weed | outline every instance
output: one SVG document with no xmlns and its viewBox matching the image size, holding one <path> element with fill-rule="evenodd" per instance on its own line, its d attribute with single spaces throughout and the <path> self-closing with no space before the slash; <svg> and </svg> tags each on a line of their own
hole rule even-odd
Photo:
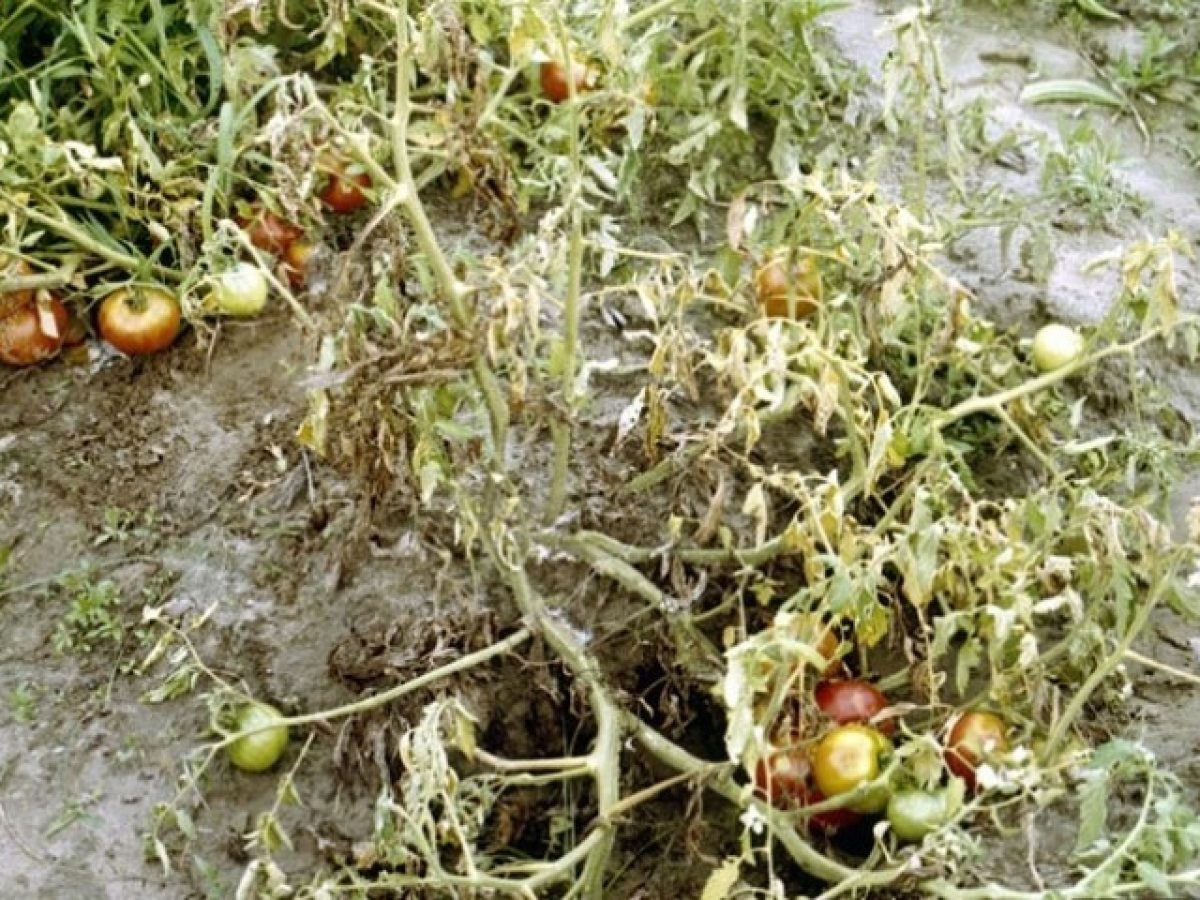
<svg viewBox="0 0 1200 900">
<path fill-rule="evenodd" d="M 1062 214 L 1068 216 L 1079 213 L 1089 225 L 1113 228 L 1123 214 L 1138 214 L 1145 209 L 1145 201 L 1130 189 L 1118 173 L 1120 157 L 1115 145 L 1106 140 L 1089 124 L 1084 122 L 1064 131 L 1058 147 L 1050 150 L 1046 155 L 1042 175 L 1042 187 L 1047 197 L 1061 204 Z"/>
<path fill-rule="evenodd" d="M 53 648 L 60 653 L 89 653 L 103 644 L 117 645 L 121 642 L 126 630 L 121 617 L 122 607 L 122 594 L 116 584 L 109 580 L 93 581 L 87 573 L 67 575 L 60 582 L 59 587 L 71 606 L 56 625 L 52 639 Z"/>
</svg>

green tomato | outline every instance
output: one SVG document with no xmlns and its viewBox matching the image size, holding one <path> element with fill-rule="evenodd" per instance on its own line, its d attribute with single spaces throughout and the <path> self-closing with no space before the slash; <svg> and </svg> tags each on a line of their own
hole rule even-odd
<svg viewBox="0 0 1200 900">
<path fill-rule="evenodd" d="M 945 823 L 950 815 L 949 805 L 945 791 L 926 791 L 918 789 L 905 789 L 894 793 L 888 802 L 886 814 L 893 831 L 900 840 L 910 842 L 919 841 Z"/>
<path fill-rule="evenodd" d="M 1078 359 L 1083 350 L 1084 340 L 1081 334 L 1073 328 L 1059 324 L 1049 324 L 1040 329 L 1035 336 L 1032 348 L 1032 358 L 1034 365 L 1040 372 L 1047 373 L 1062 368 Z"/>
<path fill-rule="evenodd" d="M 252 317 L 261 313 L 265 307 L 268 295 L 268 286 L 266 278 L 258 268 L 248 263 L 239 263 L 231 269 L 213 278 L 213 301 L 218 312 L 225 315 L 236 317 Z"/>
<path fill-rule="evenodd" d="M 280 759 L 287 747 L 289 739 L 287 726 L 277 726 L 254 732 L 238 739 L 228 746 L 227 751 L 231 762 L 238 768 L 244 771 L 257 773 L 267 771 Z M 266 703 L 255 702 L 246 705 L 239 710 L 236 721 L 237 732 L 269 725 L 282 719 L 282 713 Z"/>
</svg>

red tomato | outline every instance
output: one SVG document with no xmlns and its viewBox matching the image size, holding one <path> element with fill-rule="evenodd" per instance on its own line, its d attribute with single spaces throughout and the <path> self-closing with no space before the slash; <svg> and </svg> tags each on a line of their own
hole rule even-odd
<svg viewBox="0 0 1200 900">
<path fill-rule="evenodd" d="M 372 183 L 369 175 L 364 172 L 353 173 L 347 172 L 345 165 L 339 161 L 325 165 L 328 176 L 327 183 L 319 195 L 319 199 L 334 212 L 339 214 L 353 212 L 364 206 L 369 201 L 364 189 L 369 189 Z"/>
<path fill-rule="evenodd" d="M 568 99 L 570 95 L 570 89 L 567 77 L 567 68 L 561 63 L 557 61 L 550 61 L 540 64 L 539 78 L 542 91 L 545 97 L 553 103 L 560 103 Z M 588 90 L 591 74 L 586 67 L 573 62 L 570 67 L 571 71 L 575 73 L 574 84 L 576 95 L 580 94 Z"/>
<path fill-rule="evenodd" d="M 50 297 L 44 303 L 29 302 L 0 319 L 0 361 L 10 365 L 23 367 L 38 364 L 58 354 L 62 347 L 69 323 L 69 316 L 65 306 L 56 298 Z"/>
<path fill-rule="evenodd" d="M 780 317 L 803 318 L 814 314 L 823 297 L 823 286 L 821 276 L 815 260 L 807 255 L 793 261 L 787 253 L 775 255 L 756 271 L 754 278 L 755 288 L 759 303 L 768 317 Z"/>
<path fill-rule="evenodd" d="M 99 331 L 103 339 L 119 351 L 128 355 L 146 355 L 164 350 L 174 342 L 181 328 L 181 308 L 174 296 L 162 289 L 137 287 L 132 289 L 121 288 L 108 295 L 102 302 L 98 318 Z"/>
<path fill-rule="evenodd" d="M 954 774 L 964 779 L 970 789 L 975 789 L 975 771 L 978 765 L 994 755 L 1003 753 L 1008 750 L 1007 727 L 1003 719 L 993 713 L 977 711 L 969 711 L 959 716 L 951 728 L 947 740 L 945 755 L 947 765 Z"/>
<path fill-rule="evenodd" d="M 772 753 L 767 759 L 759 761 L 755 773 L 755 785 L 759 795 L 769 800 L 774 807 L 784 809 L 807 806 L 822 802 L 826 799 L 812 783 L 812 766 L 804 749 L 798 746 Z M 809 821 L 815 827 L 831 832 L 853 825 L 862 817 L 851 809 L 834 809 L 812 815 Z"/>
<path fill-rule="evenodd" d="M 238 223 L 246 232 L 251 242 L 255 247 L 278 256 L 285 254 L 292 243 L 304 236 L 303 229 L 275 214 L 261 205 L 255 205 L 247 218 L 238 217 Z"/>
<path fill-rule="evenodd" d="M 894 718 L 872 722 L 875 716 L 888 707 L 888 700 L 875 686 L 862 679 L 843 680 L 828 680 L 818 683 L 814 691 L 814 698 L 819 709 L 839 725 L 855 723 L 871 723 L 886 736 L 895 733 L 896 724 Z"/>
<path fill-rule="evenodd" d="M 284 255 L 286 272 L 289 283 L 293 290 L 300 290 L 306 285 L 309 265 L 317 250 L 317 245 L 301 238 L 290 245 Z"/>
</svg>

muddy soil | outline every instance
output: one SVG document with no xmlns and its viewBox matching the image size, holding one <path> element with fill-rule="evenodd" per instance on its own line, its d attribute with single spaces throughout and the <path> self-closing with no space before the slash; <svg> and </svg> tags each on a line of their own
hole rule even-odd
<svg viewBox="0 0 1200 900">
<path fill-rule="evenodd" d="M 136 363 L 118 359 L 0 374 L 0 551 L 12 551 L 0 590 L 0 874 L 0 896 L 57 899 L 230 897 L 246 858 L 241 837 L 274 799 L 275 781 L 215 769 L 196 817 L 196 857 L 170 876 L 144 857 L 143 839 L 156 805 L 174 796 L 181 761 L 204 736 L 208 712 L 193 697 L 152 705 L 141 700 L 164 671 L 127 672 L 147 650 L 136 634 L 143 604 L 180 618 L 216 606 L 210 624 L 196 633 L 198 650 L 218 673 L 291 712 L 331 706 L 418 672 L 440 653 L 480 645 L 511 614 L 485 581 L 442 548 L 416 539 L 417 527 L 394 510 L 347 565 L 344 543 L 355 529 L 357 486 L 303 453 L 292 438 L 306 410 L 301 380 L 314 350 L 281 315 L 223 331 L 210 358 L 190 336 L 169 354 Z M 1140 235 L 1174 227 L 1200 238 L 1200 175 L 1173 147 L 1182 126 L 1167 121 L 1148 147 L 1130 122 L 1105 125 L 1127 153 L 1126 175 L 1148 204 L 1140 217 L 1122 222 L 1119 233 L 1059 230 L 1048 284 L 1017 279 L 994 231 L 982 231 L 955 249 L 950 265 L 998 321 L 1031 330 L 1045 316 L 1094 322 L 1112 294 L 1112 275 L 1082 275 L 1081 264 Z M 1009 20 L 978 10 L 942 25 L 949 71 L 962 96 L 989 96 L 997 122 L 1055 136 L 1067 108 L 1022 106 L 1016 99 L 1033 70 L 1055 78 L 1087 75 L 1087 65 L 1054 28 L 1018 33 Z M 296 847 L 279 858 L 286 869 L 307 870 L 370 834 L 372 769 L 387 768 L 386 754 L 374 753 L 386 723 L 360 719 L 350 731 L 319 731 L 296 784 L 307 808 L 284 812 Z M 1200 693 L 1159 673 L 1138 672 L 1131 732 L 1154 748 L 1200 796 Z M 694 863 L 696 850 L 719 855 L 719 840 L 682 829 L 645 826 L 613 897 L 696 895 L 708 869 Z M 456 685 L 486 708 L 505 708 L 488 734 L 502 742 L 510 724 L 554 719 L 556 675 L 533 654 L 523 665 L 504 664 Z M 55 635 L 75 596 L 51 584 L 65 572 L 86 570 L 90 585 L 110 580 L 122 589 L 124 636 L 99 640 L 92 650 L 55 648 Z M 861 1 L 827 20 L 848 57 L 877 76 L 889 39 L 877 35 L 891 9 Z M 1164 616 L 1140 651 L 1182 669 L 1200 672 L 1200 638 Z M 1145 375 L 1169 382 L 1183 412 L 1200 424 L 1200 378 L 1166 359 Z M 598 490 L 625 477 L 630 464 L 601 441 L 580 451 Z M 1036 192 L 1041 164 L 1033 158 L 1024 173 L 993 165 L 977 177 L 1019 193 Z M 1043 877 L 1061 867 L 1061 839 L 1043 829 L 1034 859 Z M 547 733 L 543 725 L 531 730 L 529 754 L 580 740 L 580 734 Z M 1018 882 L 1028 868 L 1022 848 L 997 860 L 997 875 Z M 1179 518 L 1200 493 L 1200 472 L 1179 485 Z M 630 523 L 606 522 L 618 537 L 629 537 L 644 527 L 643 515 L 631 512 Z M 610 420 L 626 398 L 613 392 L 596 405 L 595 416 Z M 1199 306 L 1194 271 L 1184 271 L 1184 297 Z M 582 578 L 575 599 L 593 589 Z"/>
</svg>

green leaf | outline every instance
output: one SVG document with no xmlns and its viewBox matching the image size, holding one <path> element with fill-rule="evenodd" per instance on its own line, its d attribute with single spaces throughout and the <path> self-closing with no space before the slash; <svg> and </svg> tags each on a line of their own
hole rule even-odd
<svg viewBox="0 0 1200 900">
<path fill-rule="evenodd" d="M 732 889 L 739 879 L 741 862 L 740 858 L 730 857 L 724 861 L 720 867 L 712 871 L 700 896 L 700 900 L 726 900 L 730 895 Z"/>
<path fill-rule="evenodd" d="M 1060 79 L 1034 83 L 1025 87 L 1020 96 L 1020 101 L 1035 104 L 1059 102 L 1084 103 L 1113 107 L 1122 107 L 1126 104 L 1119 96 L 1104 88 L 1086 80 L 1068 79 Z"/>
<path fill-rule="evenodd" d="M 1108 779 L 1106 773 L 1096 771 L 1080 790 L 1080 825 L 1075 850 L 1076 855 L 1085 852 L 1105 836 L 1108 806 Z"/>
<path fill-rule="evenodd" d="M 1141 860 L 1137 863 L 1136 870 L 1138 875 L 1145 885 L 1156 894 L 1163 897 L 1170 897 L 1175 896 L 1171 883 L 1165 874 L 1146 860 Z"/>
</svg>

